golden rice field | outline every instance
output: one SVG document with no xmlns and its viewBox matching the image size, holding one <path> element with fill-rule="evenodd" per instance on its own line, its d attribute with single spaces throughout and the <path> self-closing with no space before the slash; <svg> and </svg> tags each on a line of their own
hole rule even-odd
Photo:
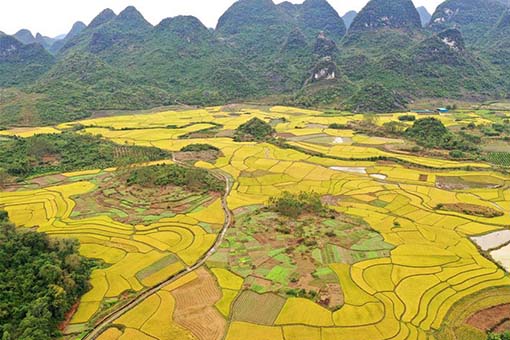
<svg viewBox="0 0 510 340">
<path fill-rule="evenodd" d="M 459 162 L 393 153 L 376 147 L 392 141 L 356 135 L 352 131 L 327 129 L 327 125 L 361 118 L 357 116 L 328 117 L 320 112 L 284 107 L 227 109 L 215 107 L 186 111 L 100 118 L 78 122 L 86 127 L 83 133 L 99 134 L 118 143 L 157 147 L 176 152 L 188 144 L 205 143 L 219 147 L 223 155 L 213 163 L 198 161 L 195 166 L 223 172 L 233 178 L 234 184 L 227 201 L 230 210 L 261 204 L 284 191 L 296 192 L 309 191 L 338 198 L 333 209 L 362 219 L 394 247 L 389 257 L 357 262 L 352 265 L 333 263 L 329 265 L 341 286 L 346 303 L 334 312 L 305 298 L 287 298 L 271 325 L 233 320 L 232 306 L 245 288 L 243 277 L 208 263 L 207 272 L 215 281 L 219 297 L 206 299 L 209 308 L 188 308 L 185 321 L 176 306 L 176 290 L 195 284 L 198 279 L 193 273 L 166 287 L 120 318 L 100 336 L 100 340 L 119 339 L 210 339 L 223 327 L 217 340 L 330 340 L 345 339 L 368 340 L 400 339 L 405 340 L 435 340 L 450 312 L 458 303 L 489 289 L 510 287 L 510 277 L 499 265 L 482 254 L 470 237 L 507 229 L 510 224 L 510 176 L 494 171 L 488 164 Z M 219 200 L 204 209 L 163 219 L 149 225 L 125 225 L 102 215 L 83 219 L 72 218 L 75 197 L 94 190 L 94 183 L 84 180 L 67 184 L 0 193 L 0 206 L 7 210 L 18 226 L 35 227 L 56 237 L 74 237 L 81 241 L 81 251 L 84 256 L 102 259 L 108 266 L 93 272 L 91 282 L 93 288 L 82 299 L 70 326 L 90 327 L 103 305 L 153 286 L 198 261 L 214 243 L 225 217 Z M 279 133 L 297 138 L 289 143 L 299 149 L 283 149 L 268 143 L 235 143 L 227 134 L 254 117 L 268 121 L 280 118 L 274 129 Z M 469 204 L 496 209 L 503 212 L 502 216 L 490 218 L 436 209 L 439 204 Z M 470 186 L 452 190 L 436 184 L 445 178 L 459 178 L 478 183 L 499 183 L 498 187 Z M 217 125 L 221 125 L 220 134 L 208 138 L 184 139 L 179 138 Z M 195 331 L 188 323 L 203 317 L 211 320 L 208 332 Z M 368 159 L 380 156 L 389 157 L 403 162 L 375 162 Z M 380 118 L 378 124 L 398 119 L 398 115 L 385 115 Z M 50 133 L 54 130 L 37 130 L 20 132 L 22 137 L 35 133 Z M 447 126 L 456 123 L 453 117 L 440 116 Z M 67 128 L 77 123 L 67 123 L 51 128 L 57 130 Z M 332 158 L 313 156 L 305 151 L 319 152 Z M 332 143 L 338 137 L 349 139 L 348 143 Z M 84 174 L 66 174 L 70 179 Z M 312 141 L 320 134 L 321 143 Z M 208 231 L 203 225 L 217 226 Z"/>
</svg>

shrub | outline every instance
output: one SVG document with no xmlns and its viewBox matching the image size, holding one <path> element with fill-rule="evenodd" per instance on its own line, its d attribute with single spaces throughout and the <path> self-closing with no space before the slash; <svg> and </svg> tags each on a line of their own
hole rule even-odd
<svg viewBox="0 0 510 340">
<path fill-rule="evenodd" d="M 181 152 L 192 152 L 211 151 L 219 151 L 219 148 L 216 147 L 209 144 L 191 144 L 187 146 L 186 146 L 181 149 Z"/>
<path fill-rule="evenodd" d="M 453 158 L 459 159 L 464 158 L 466 157 L 465 153 L 459 150 L 453 150 L 451 151 L 450 151 L 449 155 Z"/>
<path fill-rule="evenodd" d="M 328 126 L 329 129 L 341 130 L 345 129 L 349 129 L 349 126 L 344 124 L 334 123 Z"/>
<path fill-rule="evenodd" d="M 417 118 L 413 115 L 403 115 L 398 117 L 399 120 L 404 122 L 405 121 L 415 121 L 416 119 Z"/>
</svg>

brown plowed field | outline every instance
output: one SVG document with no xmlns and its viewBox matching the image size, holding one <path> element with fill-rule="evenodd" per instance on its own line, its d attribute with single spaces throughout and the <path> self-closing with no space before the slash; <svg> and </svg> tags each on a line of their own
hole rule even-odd
<svg viewBox="0 0 510 340">
<path fill-rule="evenodd" d="M 196 271 L 198 278 L 190 283 L 173 291 L 172 294 L 176 301 L 174 316 L 174 321 L 192 332 L 195 337 L 200 340 L 221 340 L 226 330 L 226 321 L 219 312 L 215 309 L 214 305 L 222 296 L 221 291 L 217 286 L 215 279 L 207 270 L 201 268 Z"/>
</svg>

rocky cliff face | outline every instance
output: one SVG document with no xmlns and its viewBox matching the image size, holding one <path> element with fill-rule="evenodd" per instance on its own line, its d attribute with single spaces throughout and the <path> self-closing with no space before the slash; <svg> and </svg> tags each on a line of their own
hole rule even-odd
<svg viewBox="0 0 510 340">
<path fill-rule="evenodd" d="M 450 28 L 455 28 L 461 31 L 468 44 L 474 44 L 480 41 L 485 35 L 489 31 L 493 28 L 498 21 L 502 13 L 506 10 L 506 6 L 499 2 L 494 0 L 447 0 L 437 8 L 433 16 L 430 24 L 430 28 L 437 32 Z"/>
<path fill-rule="evenodd" d="M 415 62 L 418 63 L 435 63 L 437 64 L 454 66 L 466 63 L 463 53 L 465 50 L 465 44 L 461 32 L 455 29 L 447 29 L 423 41 L 416 49 Z"/>
</svg>

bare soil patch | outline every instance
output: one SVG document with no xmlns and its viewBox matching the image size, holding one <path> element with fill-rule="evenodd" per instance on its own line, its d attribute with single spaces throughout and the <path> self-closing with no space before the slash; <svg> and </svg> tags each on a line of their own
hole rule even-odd
<svg viewBox="0 0 510 340">
<path fill-rule="evenodd" d="M 220 152 L 212 150 L 207 150 L 209 151 L 189 152 L 180 152 L 174 153 L 174 156 L 176 160 L 180 162 L 197 161 L 202 161 L 212 163 L 216 161 L 219 157 L 223 156 L 224 155 Z"/>
<path fill-rule="evenodd" d="M 455 190 L 478 189 L 484 189 L 482 188 L 493 189 L 499 188 L 505 183 L 498 179 L 487 176 L 483 178 L 479 178 L 474 176 L 469 177 L 469 176 L 464 177 L 456 176 L 436 176 L 436 187 L 446 190 Z"/>
<path fill-rule="evenodd" d="M 198 278 L 190 283 L 171 292 L 176 302 L 174 314 L 174 321 L 185 328 L 192 332 L 195 337 L 200 340 L 221 340 L 226 330 L 226 321 L 213 305 L 222 298 L 222 291 L 218 288 L 215 278 L 206 270 L 201 268 L 196 271 Z"/>
<path fill-rule="evenodd" d="M 476 205 L 472 204 L 462 203 L 451 204 L 445 203 L 447 204 L 441 204 L 436 207 L 440 210 L 443 210 L 456 212 L 474 216 L 491 218 L 503 216 L 505 214 L 502 212 L 489 207 Z"/>
<path fill-rule="evenodd" d="M 99 213 L 106 214 L 116 221 L 131 224 L 144 224 L 151 223 L 165 217 L 171 217 L 194 209 L 199 206 L 206 206 L 212 203 L 220 196 L 216 193 L 206 193 L 194 192 L 184 188 L 170 185 L 155 187 L 135 185 L 128 185 L 122 174 L 114 173 L 107 173 L 94 178 L 98 185 L 97 189 L 91 192 L 76 198 L 76 206 L 73 213 L 75 218 L 95 216 Z"/>
<path fill-rule="evenodd" d="M 505 304 L 486 309 L 478 312 L 473 315 L 467 319 L 466 323 L 474 327 L 483 331 L 489 330 L 494 331 L 501 332 L 506 331 L 510 331 L 510 304 Z"/>
</svg>

